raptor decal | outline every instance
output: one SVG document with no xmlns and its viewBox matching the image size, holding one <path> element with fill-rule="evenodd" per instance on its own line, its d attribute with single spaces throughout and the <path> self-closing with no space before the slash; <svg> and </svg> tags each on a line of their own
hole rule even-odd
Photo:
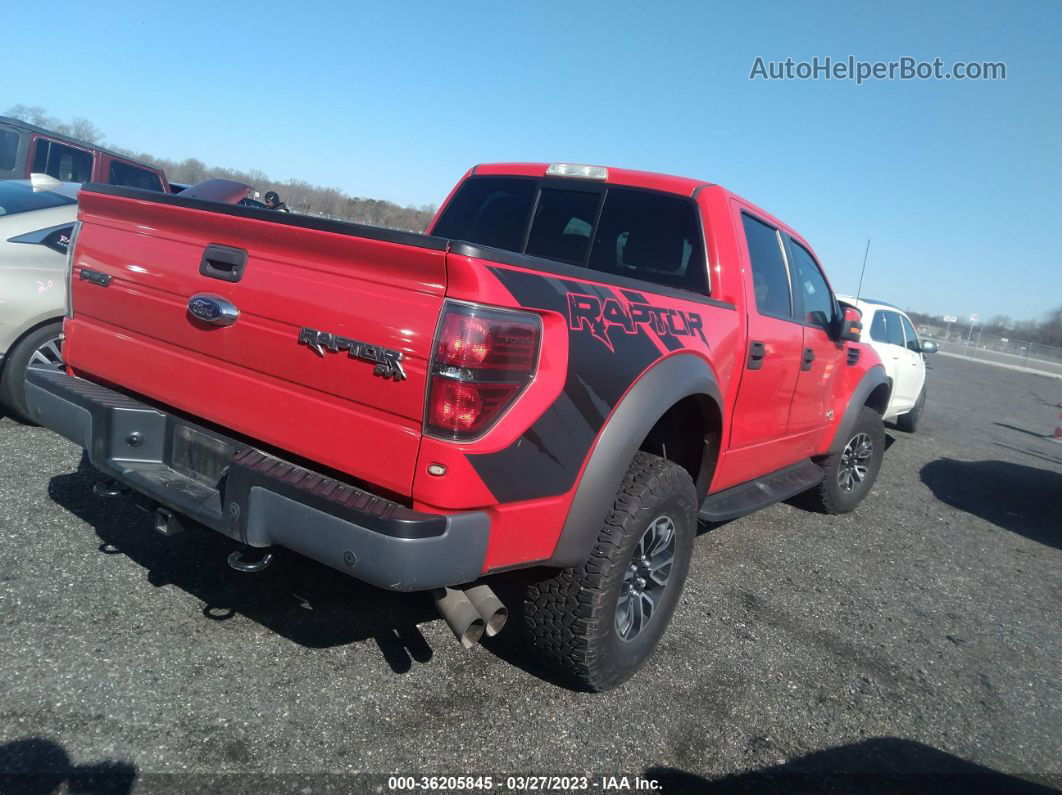
<svg viewBox="0 0 1062 795">
<path fill-rule="evenodd" d="M 615 348 L 609 331 L 617 328 L 627 335 L 639 335 L 642 326 L 651 328 L 660 338 L 697 335 L 703 343 L 708 344 L 703 329 L 703 320 L 699 314 L 678 309 L 656 306 L 632 300 L 627 305 L 613 297 L 603 298 L 576 292 L 568 292 L 568 306 L 569 328 L 573 331 L 587 331 L 614 353 Z"/>
</svg>

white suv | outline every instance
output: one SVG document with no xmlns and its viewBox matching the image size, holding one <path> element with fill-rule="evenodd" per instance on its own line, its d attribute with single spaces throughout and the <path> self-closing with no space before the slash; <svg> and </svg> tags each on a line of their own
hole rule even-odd
<svg viewBox="0 0 1062 795">
<path fill-rule="evenodd" d="M 871 299 L 858 300 L 853 297 L 838 295 L 839 300 L 862 311 L 862 341 L 871 345 L 878 354 L 886 370 L 891 387 L 890 401 L 884 417 L 884 421 L 895 421 L 900 430 L 914 432 L 917 428 L 926 400 L 926 370 L 924 354 L 937 352 L 936 344 L 919 338 L 909 317 L 895 306 Z"/>
</svg>

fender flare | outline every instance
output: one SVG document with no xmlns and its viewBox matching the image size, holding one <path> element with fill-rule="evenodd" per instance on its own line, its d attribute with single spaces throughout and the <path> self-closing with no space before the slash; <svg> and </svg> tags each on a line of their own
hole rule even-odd
<svg viewBox="0 0 1062 795">
<path fill-rule="evenodd" d="M 855 424 L 859 413 L 874 390 L 883 385 L 888 389 L 891 396 L 891 385 L 883 365 L 877 364 L 872 367 L 864 374 L 854 390 L 828 449 L 828 455 L 841 452 L 851 430 Z M 888 399 L 883 409 L 882 416 L 887 409 Z"/>
<path fill-rule="evenodd" d="M 707 362 L 693 353 L 680 353 L 665 358 L 642 374 L 619 403 L 601 430 L 579 481 L 553 555 L 546 563 L 551 566 L 568 567 L 581 564 L 588 558 L 601 526 L 633 457 L 652 428 L 668 409 L 683 398 L 695 395 L 705 395 L 714 401 L 722 416 L 723 403 L 717 379 Z"/>
</svg>

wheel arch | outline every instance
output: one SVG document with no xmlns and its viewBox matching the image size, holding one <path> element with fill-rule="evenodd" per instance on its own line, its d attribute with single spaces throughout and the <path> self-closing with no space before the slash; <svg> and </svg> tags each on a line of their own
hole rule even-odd
<svg viewBox="0 0 1062 795">
<path fill-rule="evenodd" d="M 12 353 L 19 344 L 28 336 L 45 326 L 56 321 L 62 322 L 64 318 L 62 314 L 55 316 L 49 315 L 36 318 L 32 323 L 19 331 L 12 339 L 0 356 L 0 374 L 4 369 L 4 365 L 10 358 Z"/>
<path fill-rule="evenodd" d="M 665 358 L 642 374 L 619 403 L 598 435 L 588 461 L 581 475 L 556 547 L 547 565 L 567 567 L 584 562 L 589 554 L 611 503 L 635 454 L 640 450 L 661 455 L 668 439 L 678 439 L 672 432 L 684 421 L 697 421 L 699 437 L 695 452 L 690 448 L 667 450 L 664 457 L 675 461 L 688 471 L 702 494 L 718 458 L 719 444 L 710 444 L 710 437 L 721 438 L 723 402 L 717 378 L 708 363 L 695 353 L 680 353 Z"/>
<path fill-rule="evenodd" d="M 830 454 L 841 452 L 846 441 L 848 433 L 855 424 L 859 413 L 863 407 L 870 407 L 883 417 L 886 413 L 891 395 L 891 381 L 888 377 L 883 366 L 875 365 L 865 373 L 853 391 L 828 450 Z"/>
</svg>

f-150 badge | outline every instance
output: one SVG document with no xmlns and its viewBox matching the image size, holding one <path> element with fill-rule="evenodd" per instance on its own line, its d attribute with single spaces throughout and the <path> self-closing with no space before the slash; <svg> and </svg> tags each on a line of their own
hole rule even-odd
<svg viewBox="0 0 1062 795">
<path fill-rule="evenodd" d="M 403 356 L 402 352 L 389 349 L 314 329 L 303 327 L 299 331 L 298 342 L 306 345 L 323 358 L 327 351 L 338 352 L 346 350 L 350 358 L 358 359 L 375 364 L 373 374 L 396 381 L 405 380 L 406 374 L 401 363 Z"/>
</svg>

